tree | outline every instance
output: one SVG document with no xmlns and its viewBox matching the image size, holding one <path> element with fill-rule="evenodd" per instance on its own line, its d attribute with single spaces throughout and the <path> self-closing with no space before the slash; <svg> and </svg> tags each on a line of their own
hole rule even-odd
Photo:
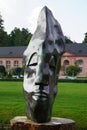
<svg viewBox="0 0 87 130">
<path fill-rule="evenodd" d="M 15 27 L 13 31 L 11 31 L 11 34 L 9 36 L 9 46 L 19 46 L 20 45 L 22 41 L 22 37 L 21 30 L 20 29 Z"/>
<path fill-rule="evenodd" d="M 81 72 L 81 68 L 75 65 L 76 66 L 71 66 L 73 65 L 69 66 L 68 66 L 66 70 L 67 77 L 68 76 L 72 76 L 72 77 L 76 76 Z"/>
<path fill-rule="evenodd" d="M 0 77 L 2 77 L 6 75 L 6 71 L 4 66 L 0 65 Z"/>
<path fill-rule="evenodd" d="M 4 26 L 3 25 L 4 19 L 3 21 L 1 14 L 0 17 L 0 46 L 8 46 L 8 41 L 9 43 L 8 39 L 9 41 L 8 37 L 7 32 L 4 31 Z"/>
<path fill-rule="evenodd" d="M 65 41 L 68 45 L 69 44 L 74 42 L 72 41 L 71 40 L 69 37 L 65 36 Z"/>
<path fill-rule="evenodd" d="M 8 38 L 7 32 L 3 31 L 5 30 L 0 29 L 0 46 L 8 46 L 9 40 L 9 36 Z"/>
<path fill-rule="evenodd" d="M 19 68 L 14 68 L 13 70 L 13 74 L 16 75 L 20 76 L 22 69 L 23 68 L 17 67 Z"/>
<path fill-rule="evenodd" d="M 13 29 L 9 35 L 8 35 L 6 31 L 4 31 L 4 26 L 3 25 L 4 19 L 3 21 L 2 17 L 0 13 L 0 46 L 24 46 L 28 45 L 29 42 L 32 36 L 32 35 L 29 31 L 28 29 L 22 28 L 22 29 L 15 27 L 14 30 Z"/>
<path fill-rule="evenodd" d="M 87 43 L 87 33 L 86 31 L 85 36 L 83 42 L 83 43 Z"/>
<path fill-rule="evenodd" d="M 32 35 L 33 34 L 29 33 L 28 29 L 22 28 L 22 30 L 19 29 L 21 28 L 17 28 L 15 27 L 13 31 L 10 33 L 9 37 L 10 43 L 9 41 L 9 46 L 23 46 L 28 45 L 29 41 L 31 38 Z"/>
<path fill-rule="evenodd" d="M 0 13 L 0 29 L 4 30 L 2 29 L 4 29 L 3 25 L 4 19 L 3 21 L 2 17 Z"/>
<path fill-rule="evenodd" d="M 26 42 L 27 44 L 25 45 L 28 45 L 32 37 L 32 35 L 29 31 L 28 36 Z"/>
<path fill-rule="evenodd" d="M 29 29 L 22 28 L 22 33 L 23 41 L 23 45 L 28 45 L 29 42 L 32 36 L 32 34 L 27 30 Z"/>
</svg>

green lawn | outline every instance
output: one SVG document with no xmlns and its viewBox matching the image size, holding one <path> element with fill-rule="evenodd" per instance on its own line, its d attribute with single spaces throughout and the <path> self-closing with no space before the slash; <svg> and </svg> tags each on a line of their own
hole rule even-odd
<svg viewBox="0 0 87 130">
<path fill-rule="evenodd" d="M 87 130 L 87 84 L 85 83 L 59 83 L 58 91 L 58 95 L 56 97 L 55 102 L 53 108 L 53 116 L 65 118 L 69 118 L 75 120 L 76 122 L 77 129 L 75 130 Z M 18 116 L 26 115 L 26 111 L 24 98 L 23 93 L 22 82 L 7 82 L 3 81 L 5 82 L 0 82 L 0 124 L 3 123 L 9 123 L 9 122 L 13 117 Z"/>
<path fill-rule="evenodd" d="M 22 82 L 0 82 L 0 124 L 1 122 L 4 123 L 2 122 L 7 123 L 11 120 L 9 119 L 11 119 L 15 116 L 24 115 L 26 110 L 25 109 L 25 104 L 24 99 L 22 86 Z"/>
</svg>

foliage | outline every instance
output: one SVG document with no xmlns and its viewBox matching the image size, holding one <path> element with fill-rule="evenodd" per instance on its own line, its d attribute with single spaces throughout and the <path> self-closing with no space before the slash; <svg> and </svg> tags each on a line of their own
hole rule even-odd
<svg viewBox="0 0 87 130">
<path fill-rule="evenodd" d="M 27 29 L 23 28 L 21 29 L 16 27 L 12 30 L 10 34 L 9 34 L 5 31 L 4 30 L 4 24 L 3 26 L 4 20 L 2 18 L 1 13 L 0 16 L 0 46 L 24 46 L 28 45 L 29 42 L 32 36 L 31 32 Z M 65 40 L 66 44 L 69 44 L 74 42 L 69 38 L 69 37 L 65 36 Z M 87 43 L 87 33 L 86 31 L 85 36 L 83 42 L 83 43 Z"/>
<path fill-rule="evenodd" d="M 12 75 L 19 75 L 20 76 L 22 69 L 23 68 L 18 67 L 16 68 L 14 68 L 12 72 Z"/>
<path fill-rule="evenodd" d="M 28 29 L 22 28 L 22 29 L 15 27 L 14 30 L 12 30 L 10 34 L 7 34 L 6 30 L 5 32 L 4 29 L 3 22 L 4 22 L 1 15 L 0 16 L 0 46 L 24 46 L 28 45 L 29 42 L 32 36 L 32 35 L 29 31 Z"/>
<path fill-rule="evenodd" d="M 6 75 L 6 71 L 4 66 L 0 65 L 0 77 L 2 77 Z"/>
<path fill-rule="evenodd" d="M 4 79 L 12 78 L 12 69 L 6 70 L 7 74 L 6 72 L 6 77 Z"/>
<path fill-rule="evenodd" d="M 3 31 L 5 30 L 0 29 L 0 46 L 8 46 L 9 40 L 9 36 L 8 38 L 7 32 Z"/>
<path fill-rule="evenodd" d="M 4 31 L 4 26 L 3 25 L 4 19 L 3 21 L 1 14 L 0 17 L 0 46 L 7 46 L 9 38 L 8 40 L 8 37 L 7 32 Z"/>
<path fill-rule="evenodd" d="M 21 70 L 21 75 L 24 75 L 24 68 L 25 70 L 24 65 Z"/>
<path fill-rule="evenodd" d="M 15 27 L 16 28 L 12 31 L 11 32 L 8 36 L 7 32 L 3 31 L 5 30 L 0 29 L 0 46 L 24 46 L 28 45 L 29 42 L 32 36 L 32 34 L 27 30 L 29 29 L 24 29 L 23 27 L 21 31 L 20 29 Z"/>
<path fill-rule="evenodd" d="M 62 79 L 62 78 L 57 81 L 65 83 L 67 82 L 68 83 L 87 83 L 87 78 L 80 78 L 72 79 L 68 79 L 66 76 L 66 79 Z"/>
<path fill-rule="evenodd" d="M 8 70 L 4 66 L 0 65 L 0 78 L 2 78 L 0 79 L 1 81 L 5 81 L 6 80 L 6 81 L 12 80 L 13 77 L 16 76 L 20 78 L 23 78 L 23 75 L 24 75 L 24 66 L 22 68 L 20 67 L 9 69 Z M 16 77 L 15 78 L 16 78 Z M 1 79 L 2 79 L 2 80 Z"/>
<path fill-rule="evenodd" d="M 79 67 L 75 65 L 76 66 L 71 65 L 67 67 L 66 72 L 67 76 L 72 76 L 73 77 L 78 75 L 81 71 L 80 67 Z"/>
<path fill-rule="evenodd" d="M 3 21 L 2 17 L 0 13 L 0 29 L 3 30 L 4 29 L 3 25 L 4 19 Z"/>
<path fill-rule="evenodd" d="M 32 35 L 28 30 L 29 29 L 24 29 L 23 27 L 21 31 L 20 29 L 15 27 L 13 31 L 11 31 L 11 33 L 9 35 L 9 46 L 13 46 L 11 45 L 16 46 L 23 46 L 28 45 L 28 44 L 30 40 Z"/>
<path fill-rule="evenodd" d="M 87 43 L 87 33 L 86 31 L 85 36 L 83 42 L 83 43 Z"/>
<path fill-rule="evenodd" d="M 65 36 L 65 43 L 69 44 L 74 42 L 69 38 L 70 37 Z"/>
</svg>

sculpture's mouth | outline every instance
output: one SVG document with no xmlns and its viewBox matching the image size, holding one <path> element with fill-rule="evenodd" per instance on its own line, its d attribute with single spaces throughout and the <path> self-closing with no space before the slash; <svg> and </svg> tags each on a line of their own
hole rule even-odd
<svg viewBox="0 0 87 130">
<path fill-rule="evenodd" d="M 42 91 L 40 92 L 34 92 L 32 96 L 33 99 L 36 100 L 47 100 L 48 98 L 48 94 Z"/>
</svg>

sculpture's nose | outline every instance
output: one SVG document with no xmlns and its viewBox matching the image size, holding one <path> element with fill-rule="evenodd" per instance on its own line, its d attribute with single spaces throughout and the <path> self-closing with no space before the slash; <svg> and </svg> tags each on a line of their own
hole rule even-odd
<svg viewBox="0 0 87 130">
<path fill-rule="evenodd" d="M 47 85 L 49 81 L 49 67 L 48 69 L 47 65 L 43 64 L 45 65 L 41 64 L 40 64 L 37 70 L 36 75 L 35 84 L 38 85 L 40 84 Z"/>
<path fill-rule="evenodd" d="M 48 74 L 44 74 L 42 73 L 38 75 L 35 80 L 35 85 L 46 86 L 48 85 L 49 79 L 49 75 Z"/>
</svg>

